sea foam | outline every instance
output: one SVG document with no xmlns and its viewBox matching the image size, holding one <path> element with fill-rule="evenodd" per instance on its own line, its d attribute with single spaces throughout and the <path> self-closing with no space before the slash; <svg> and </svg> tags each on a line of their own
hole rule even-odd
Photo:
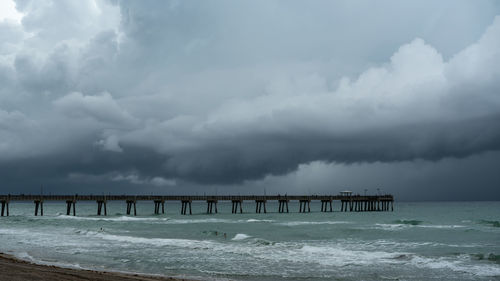
<svg viewBox="0 0 500 281">
<path fill-rule="evenodd" d="M 231 240 L 236 240 L 234 241 L 243 240 L 249 238 L 250 238 L 250 236 L 245 234 L 243 234 L 239 233 L 235 235 Z"/>
</svg>

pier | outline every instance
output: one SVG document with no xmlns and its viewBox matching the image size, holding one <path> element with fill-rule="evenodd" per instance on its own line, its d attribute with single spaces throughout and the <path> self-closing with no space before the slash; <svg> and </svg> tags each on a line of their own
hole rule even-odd
<svg viewBox="0 0 500 281">
<path fill-rule="evenodd" d="M 192 214 L 192 209 L 191 205 L 193 201 L 203 201 L 207 202 L 207 214 L 218 213 L 217 204 L 220 201 L 232 202 L 232 214 L 243 213 L 243 204 L 245 201 L 255 202 L 255 213 L 267 213 L 266 202 L 271 201 L 278 202 L 278 213 L 289 213 L 289 201 L 295 201 L 299 203 L 299 213 L 311 213 L 311 201 L 316 201 L 321 202 L 321 212 L 334 212 L 333 201 L 339 201 L 340 205 L 339 212 L 369 212 L 394 211 L 394 199 L 393 195 L 353 195 L 349 192 L 341 192 L 341 195 L 265 195 L 261 196 L 253 195 L 241 195 L 236 196 L 228 195 L 203 196 L 191 195 L 85 195 L 27 195 L 23 194 L 15 195 L 0 195 L 1 212 L 1 216 L 9 216 L 9 203 L 17 201 L 30 201 L 34 202 L 34 216 L 43 216 L 43 203 L 49 201 L 61 201 L 66 202 L 66 215 L 71 215 L 76 216 L 76 207 L 78 201 L 95 201 L 97 204 L 97 215 L 107 215 L 107 201 L 122 201 L 126 203 L 126 214 L 131 215 L 133 209 L 133 216 L 137 215 L 136 201 L 150 201 L 154 203 L 154 214 L 160 214 L 160 206 L 161 208 L 161 213 L 165 215 L 165 203 L 169 201 L 174 201 L 181 202 L 181 209 L 180 211 L 182 215 Z"/>
</svg>

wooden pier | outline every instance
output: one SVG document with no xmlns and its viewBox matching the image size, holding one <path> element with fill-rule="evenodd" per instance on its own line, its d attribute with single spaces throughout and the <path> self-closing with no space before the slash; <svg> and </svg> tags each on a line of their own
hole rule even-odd
<svg viewBox="0 0 500 281">
<path fill-rule="evenodd" d="M 170 201 L 174 201 L 181 202 L 181 215 L 192 214 L 192 209 L 191 205 L 193 201 L 205 201 L 207 204 L 207 214 L 214 213 L 213 207 L 215 207 L 215 213 L 218 213 L 217 204 L 220 201 L 232 201 L 232 214 L 243 213 L 243 203 L 246 201 L 252 201 L 256 203 L 255 210 L 256 213 L 267 212 L 266 204 L 269 200 L 279 202 L 278 213 L 290 212 L 288 206 L 290 201 L 294 201 L 299 202 L 299 213 L 311 212 L 311 201 L 317 201 L 321 202 L 321 212 L 333 212 L 333 201 L 340 201 L 340 212 L 359 212 L 394 211 L 394 199 L 393 195 L 351 195 L 344 192 L 339 195 L 266 195 L 262 196 L 250 195 L 233 196 L 229 195 L 204 196 L 181 195 L 87 195 L 27 195 L 23 194 L 15 195 L 0 195 L 1 212 L 1 216 L 9 216 L 9 203 L 16 201 L 33 201 L 35 205 L 34 216 L 43 216 L 43 204 L 47 201 L 66 201 L 66 215 L 71 215 L 76 216 L 76 203 L 79 201 L 95 201 L 97 204 L 97 215 L 107 215 L 107 201 L 122 201 L 126 203 L 126 214 L 131 215 L 133 208 L 133 215 L 137 216 L 136 201 L 152 201 L 154 204 L 154 214 L 159 214 L 161 209 L 161 213 L 165 214 L 165 202 Z"/>
</svg>

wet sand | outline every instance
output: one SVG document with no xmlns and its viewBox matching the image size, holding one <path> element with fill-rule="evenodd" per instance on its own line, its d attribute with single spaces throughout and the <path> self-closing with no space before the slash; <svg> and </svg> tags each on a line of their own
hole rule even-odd
<svg viewBox="0 0 500 281">
<path fill-rule="evenodd" d="M 143 275 L 96 271 L 90 270 L 84 270 L 64 268 L 54 266 L 33 264 L 29 262 L 18 259 L 10 255 L 0 253 L 0 280 L 11 281 L 40 280 L 63 281 L 79 281 L 83 280 L 108 281 L 116 281 L 120 280 L 131 281 L 163 281 L 167 280 L 171 281 L 188 280 L 184 279 L 165 277 L 147 276 Z"/>
</svg>

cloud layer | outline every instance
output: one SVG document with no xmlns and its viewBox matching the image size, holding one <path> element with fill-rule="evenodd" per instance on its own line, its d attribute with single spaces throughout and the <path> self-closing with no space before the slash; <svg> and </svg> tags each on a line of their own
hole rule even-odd
<svg viewBox="0 0 500 281">
<path fill-rule="evenodd" d="M 5 21 L 0 23 L 0 67 L 0 167 L 4 176 L 17 169 L 51 183 L 78 181 L 171 187 L 183 183 L 209 186 L 215 184 L 234 185 L 290 174 L 311 163 L 342 165 L 373 163 L 406 163 L 468 157 L 500 150 L 500 16 L 494 17 L 481 32 L 469 32 L 467 37 L 449 37 L 459 43 L 451 44 L 439 39 L 439 31 L 422 31 L 420 22 L 433 22 L 427 18 L 398 32 L 372 37 L 373 28 L 380 32 L 397 28 L 394 22 L 385 22 L 369 12 L 369 2 L 357 7 L 347 2 L 321 2 L 305 7 L 299 2 L 286 3 L 267 1 L 236 5 L 230 2 L 208 3 L 112 1 L 80 1 L 76 3 L 18 0 L 15 7 L 24 15 L 21 24 Z M 415 12 L 391 2 L 396 11 L 414 16 L 426 13 L 425 5 L 412 4 Z M 361 28 L 341 15 L 346 12 L 367 16 Z M 469 4 L 462 3 L 457 7 L 474 23 L 480 22 L 466 10 Z M 8 175 L 8 181 L 29 182 L 17 175 Z M 477 10 L 489 11 L 488 1 Z M 453 25 L 454 19 L 441 16 Z M 262 21 L 255 21 L 252 16 L 261 16 Z M 349 24 L 343 31 L 338 24 Z"/>
</svg>

